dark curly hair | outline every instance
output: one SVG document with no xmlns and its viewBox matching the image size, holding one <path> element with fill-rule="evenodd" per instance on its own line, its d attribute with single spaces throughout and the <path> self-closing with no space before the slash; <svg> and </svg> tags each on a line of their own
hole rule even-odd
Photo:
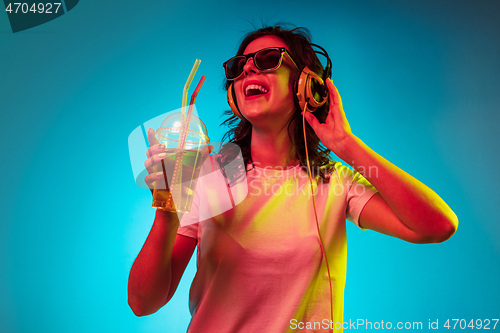
<svg viewBox="0 0 500 333">
<path fill-rule="evenodd" d="M 322 77 L 324 69 L 311 45 L 311 34 L 307 28 L 297 27 L 290 30 L 284 29 L 278 25 L 274 26 L 267 26 L 247 34 L 241 43 L 236 55 L 242 55 L 247 46 L 253 41 L 261 37 L 270 35 L 278 37 L 287 45 L 287 49 L 300 70 L 306 66 Z M 252 163 L 251 156 L 251 148 L 252 124 L 235 116 L 230 109 L 223 114 L 230 117 L 221 123 L 230 129 L 223 136 L 222 141 L 227 140 L 238 145 L 241 150 L 245 165 Z M 330 150 L 324 147 L 310 125 L 306 121 L 306 128 L 307 144 L 312 176 L 319 176 L 324 183 L 328 181 L 329 166 L 331 166 Z M 291 142 L 301 166 L 307 170 L 306 154 L 305 149 L 301 110 L 296 101 L 296 111 L 288 124 L 288 134 Z M 221 155 L 220 162 L 221 166 L 230 162 L 239 152 L 235 151 L 234 146 L 230 146 L 226 150 L 224 146 L 220 151 Z M 313 113 L 321 123 L 325 122 L 328 112 L 328 102 Z M 226 91 L 231 83 L 225 79 L 223 85 Z"/>
</svg>

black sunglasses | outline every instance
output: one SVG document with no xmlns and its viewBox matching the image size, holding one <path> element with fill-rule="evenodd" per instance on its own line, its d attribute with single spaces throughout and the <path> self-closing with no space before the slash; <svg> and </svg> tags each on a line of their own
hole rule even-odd
<svg viewBox="0 0 500 333">
<path fill-rule="evenodd" d="M 243 55 L 236 56 L 223 63 L 223 67 L 225 68 L 225 73 L 227 80 L 235 80 L 243 73 L 244 67 L 250 57 L 252 58 L 255 65 L 260 71 L 270 71 L 278 69 L 281 65 L 284 53 L 286 53 L 293 63 L 297 67 L 286 48 L 282 47 L 271 47 L 262 49 L 256 52 Z"/>
</svg>

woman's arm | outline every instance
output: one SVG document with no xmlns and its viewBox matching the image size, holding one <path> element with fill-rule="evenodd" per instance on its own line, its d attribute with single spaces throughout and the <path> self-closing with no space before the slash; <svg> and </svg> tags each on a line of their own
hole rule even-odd
<svg viewBox="0 0 500 333">
<path fill-rule="evenodd" d="M 442 242 L 451 237 L 458 227 L 458 220 L 455 214 L 444 201 L 432 190 L 415 178 L 402 170 L 382 157 L 357 138 L 353 137 L 345 152 L 355 169 L 362 174 L 379 192 L 370 199 L 361 212 L 359 223 L 362 227 L 370 229 L 414 243 L 425 243 Z"/>
<path fill-rule="evenodd" d="M 330 110 L 325 123 L 321 125 L 314 116 L 306 112 L 305 116 L 309 123 L 325 146 L 331 150 L 365 177 L 380 192 L 370 199 L 363 209 L 360 216 L 360 225 L 364 227 L 414 243 L 422 243 L 441 242 L 451 237 L 458 227 L 458 220 L 455 214 L 441 198 L 433 191 L 415 178 L 389 162 L 371 149 L 352 133 L 344 112 L 340 95 L 330 79 L 326 79 L 330 98 Z"/>
<path fill-rule="evenodd" d="M 179 223 L 178 214 L 157 210 L 155 220 L 151 230 L 140 252 L 134 262 L 130 272 L 128 286 L 128 302 L 134 313 L 138 316 L 148 315 L 155 312 L 168 302 L 173 295 L 196 246 L 196 239 L 177 234 Z"/>
</svg>

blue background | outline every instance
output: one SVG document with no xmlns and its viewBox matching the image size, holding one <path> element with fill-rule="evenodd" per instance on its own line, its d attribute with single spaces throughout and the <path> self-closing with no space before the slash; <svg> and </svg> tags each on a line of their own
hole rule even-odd
<svg viewBox="0 0 500 333">
<path fill-rule="evenodd" d="M 129 269 L 148 233 L 154 217 L 149 191 L 135 185 L 126 144 L 129 133 L 143 122 L 180 106 L 183 86 L 196 57 L 202 60 L 195 83 L 203 73 L 208 76 L 197 100 L 198 114 L 206 122 L 212 141 L 219 141 L 226 129 L 219 127 L 222 111 L 228 108 L 222 88 L 222 62 L 233 56 L 244 33 L 263 23 L 283 21 L 310 28 L 314 41 L 327 49 L 334 62 L 333 78 L 343 98 L 345 111 L 354 133 L 376 151 L 429 186 L 442 196 L 460 218 L 459 232 L 443 244 L 415 245 L 370 231 L 362 231 L 348 224 L 348 263 L 344 319 L 397 322 L 439 320 L 440 330 L 446 319 L 500 318 L 500 230 L 498 185 L 500 104 L 500 6 L 498 1 L 274 1 L 143 1 L 124 0 L 119 2 L 81 1 L 73 10 L 53 21 L 13 35 L 6 14 L 0 13 L 0 151 L 1 155 L 0 290 L 0 332 L 185 332 L 189 320 L 188 289 L 196 268 L 192 259 L 174 299 L 156 314 L 138 319 L 127 306 L 127 282 Z"/>
</svg>

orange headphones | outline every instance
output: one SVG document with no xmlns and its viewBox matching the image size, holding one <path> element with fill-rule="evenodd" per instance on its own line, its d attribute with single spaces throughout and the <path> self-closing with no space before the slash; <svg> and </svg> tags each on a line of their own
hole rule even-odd
<svg viewBox="0 0 500 333">
<path fill-rule="evenodd" d="M 310 43 L 310 45 L 320 49 L 321 51 L 314 50 L 315 53 L 325 56 L 327 60 L 327 65 L 324 70 L 323 77 L 312 71 L 306 66 L 302 67 L 294 84 L 294 99 L 300 110 L 303 110 L 307 103 L 306 111 L 313 112 L 327 102 L 328 98 L 328 90 L 325 84 L 325 79 L 331 77 L 332 69 L 332 63 L 325 49 L 318 45 Z M 237 105 L 236 98 L 233 87 L 233 82 L 228 86 L 227 97 L 228 103 L 234 115 L 243 120 L 246 120 L 239 110 Z"/>
</svg>

